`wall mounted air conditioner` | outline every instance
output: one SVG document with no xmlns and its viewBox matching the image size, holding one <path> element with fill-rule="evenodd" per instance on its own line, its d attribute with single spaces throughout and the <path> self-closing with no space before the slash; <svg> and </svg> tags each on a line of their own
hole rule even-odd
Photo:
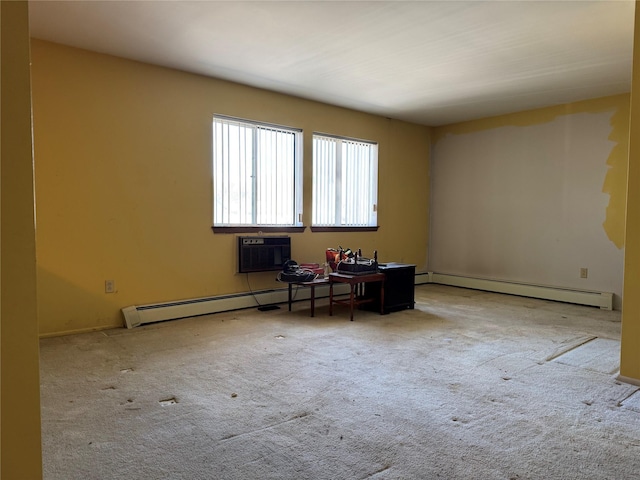
<svg viewBox="0 0 640 480">
<path fill-rule="evenodd" d="M 284 263 L 291 258 L 291 244 L 290 237 L 285 236 L 281 237 L 273 236 L 260 237 L 254 236 L 238 236 L 238 273 L 245 273 L 282 270 Z"/>
</svg>

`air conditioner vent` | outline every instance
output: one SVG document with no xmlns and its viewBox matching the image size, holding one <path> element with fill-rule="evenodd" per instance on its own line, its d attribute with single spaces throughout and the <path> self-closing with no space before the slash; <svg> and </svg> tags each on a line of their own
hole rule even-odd
<svg viewBox="0 0 640 480">
<path fill-rule="evenodd" d="M 281 270 L 285 262 L 291 258 L 291 248 L 290 237 L 278 237 L 274 236 L 262 237 L 251 236 L 251 237 L 240 236 L 238 239 L 238 272 L 243 273 Z"/>
</svg>

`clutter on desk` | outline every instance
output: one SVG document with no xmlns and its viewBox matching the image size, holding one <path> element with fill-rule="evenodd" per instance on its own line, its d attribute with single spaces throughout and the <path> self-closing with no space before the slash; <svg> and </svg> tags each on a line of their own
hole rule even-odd
<svg viewBox="0 0 640 480">
<path fill-rule="evenodd" d="M 310 282 L 317 278 L 324 270 L 317 264 L 303 264 L 299 265 L 295 260 L 289 260 L 284 263 L 282 272 L 278 272 L 277 279 L 278 281 L 287 282 Z"/>
<path fill-rule="evenodd" d="M 326 259 L 330 266 L 333 272 L 343 273 L 353 275 L 363 275 L 378 272 L 377 251 L 374 251 L 374 255 L 373 259 L 362 256 L 362 252 L 360 248 L 355 252 L 348 248 L 344 250 L 341 246 L 337 249 L 330 248 L 326 250 Z"/>
<path fill-rule="evenodd" d="M 312 272 L 318 276 L 323 276 L 324 274 L 324 269 L 320 264 L 316 263 L 302 263 L 298 266 L 303 270 Z"/>
</svg>

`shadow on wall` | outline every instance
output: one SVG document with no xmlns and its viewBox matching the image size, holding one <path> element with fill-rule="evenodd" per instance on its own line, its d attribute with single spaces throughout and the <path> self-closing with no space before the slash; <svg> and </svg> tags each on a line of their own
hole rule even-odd
<svg viewBox="0 0 640 480">
<path fill-rule="evenodd" d="M 115 327 L 124 327 L 124 322 L 116 284 L 114 293 L 104 293 L 105 288 L 104 284 L 79 285 L 74 284 L 38 265 L 37 270 L 37 294 L 39 329 L 39 336 L 52 336 L 70 334 Z"/>
</svg>

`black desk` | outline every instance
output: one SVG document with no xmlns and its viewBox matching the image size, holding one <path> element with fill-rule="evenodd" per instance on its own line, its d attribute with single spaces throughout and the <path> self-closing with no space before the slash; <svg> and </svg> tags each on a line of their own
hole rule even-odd
<svg viewBox="0 0 640 480">
<path fill-rule="evenodd" d="M 379 264 L 378 272 L 385 274 L 384 291 L 384 296 L 382 302 L 382 309 L 380 302 L 380 284 L 370 283 L 365 285 L 364 297 L 373 300 L 369 303 L 364 304 L 361 308 L 374 311 L 382 311 L 384 314 L 405 309 L 413 309 L 415 302 L 414 298 L 415 278 L 415 265 L 396 263 Z"/>
</svg>

